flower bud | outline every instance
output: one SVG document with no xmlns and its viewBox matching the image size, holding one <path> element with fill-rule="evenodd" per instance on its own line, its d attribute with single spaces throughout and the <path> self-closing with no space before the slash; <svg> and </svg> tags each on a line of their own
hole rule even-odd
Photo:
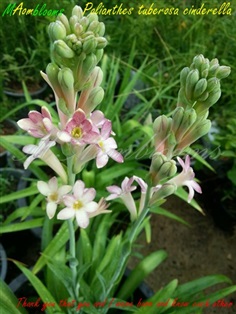
<svg viewBox="0 0 236 314">
<path fill-rule="evenodd" d="M 204 108 L 205 106 L 207 110 L 209 108 L 213 105 L 218 101 L 221 95 L 221 91 L 220 89 L 215 91 L 214 89 L 210 94 L 209 92 L 209 96 L 206 101 L 203 102 Z"/>
<path fill-rule="evenodd" d="M 160 153 L 155 153 L 152 158 L 152 160 L 150 168 L 150 172 L 152 172 L 157 173 L 161 167 L 164 163 L 165 162 L 167 161 L 167 157 L 164 155 Z"/>
<path fill-rule="evenodd" d="M 72 11 L 72 17 L 74 15 L 78 17 L 80 19 L 82 19 L 83 15 L 83 11 L 81 7 L 77 5 L 75 6 L 74 7 Z"/>
<path fill-rule="evenodd" d="M 63 68 L 58 74 L 58 78 L 62 91 L 63 91 L 64 99 L 66 102 L 67 109 L 68 109 L 70 113 L 73 113 L 75 109 L 75 101 L 74 82 L 74 78 L 72 70 L 69 68 Z"/>
<path fill-rule="evenodd" d="M 180 79 L 181 87 L 185 87 L 187 77 L 190 71 L 189 67 L 185 67 L 185 69 L 184 67 L 180 73 Z"/>
<path fill-rule="evenodd" d="M 94 21 L 98 21 L 98 15 L 95 13 L 91 13 L 87 15 L 87 17 L 90 23 Z"/>
<path fill-rule="evenodd" d="M 193 58 L 193 64 L 194 64 L 196 69 L 200 69 L 201 65 L 205 60 L 204 56 L 201 54 L 196 56 Z"/>
<path fill-rule="evenodd" d="M 58 21 L 51 23 L 50 24 L 48 30 L 50 38 L 51 38 L 52 42 L 57 41 L 55 40 L 61 39 L 63 40 L 66 36 L 66 29 L 62 22 Z"/>
<path fill-rule="evenodd" d="M 225 77 L 229 76 L 230 72 L 231 72 L 231 68 L 227 66 L 219 66 L 215 74 L 216 78 L 220 79 L 227 78 Z"/>
<path fill-rule="evenodd" d="M 206 100 L 209 96 L 209 93 L 210 92 L 206 91 L 199 97 L 198 97 L 197 101 L 201 102 Z M 195 106 L 196 108 L 196 105 Z"/>
<path fill-rule="evenodd" d="M 164 115 L 162 115 L 155 119 L 154 124 L 153 122 L 154 136 L 154 141 L 155 151 L 158 152 L 165 154 L 166 154 L 168 148 L 167 147 L 167 141 L 170 134 L 169 132 L 171 128 L 172 119 L 170 118 L 168 118 Z"/>
<path fill-rule="evenodd" d="M 97 43 L 97 42 L 93 35 L 88 35 L 90 36 L 86 37 L 83 43 L 83 50 L 86 54 L 90 54 L 91 53 L 96 49 Z"/>
<path fill-rule="evenodd" d="M 200 72 L 202 77 L 206 77 L 204 76 L 203 75 L 203 74 L 206 70 L 208 73 L 209 67 L 209 63 L 210 65 L 209 59 L 205 58 L 203 59 L 205 60 L 203 60 L 199 69 Z"/>
<path fill-rule="evenodd" d="M 219 64 L 215 64 L 211 66 L 209 70 L 208 76 L 210 77 L 214 77 L 218 68 L 219 68 Z"/>
<path fill-rule="evenodd" d="M 86 32 L 89 25 L 89 21 L 87 17 L 84 16 L 80 21 L 79 23 L 80 23 L 83 28 L 83 31 Z"/>
<path fill-rule="evenodd" d="M 161 180 L 163 180 L 169 177 L 172 177 L 177 171 L 177 169 L 176 164 L 174 160 L 171 160 L 164 162 L 156 174 L 152 182 L 155 185 L 159 184 Z"/>
<path fill-rule="evenodd" d="M 77 22 L 74 26 L 74 32 L 77 37 L 80 37 L 81 36 L 83 32 L 83 28 L 82 25 L 81 25 L 78 23 Z"/>
<path fill-rule="evenodd" d="M 101 60 L 103 55 L 104 51 L 103 49 L 97 49 L 95 53 L 97 59 L 97 63 Z"/>
<path fill-rule="evenodd" d="M 71 31 L 68 19 L 64 14 L 60 14 L 59 16 L 58 14 L 57 20 L 61 22 L 64 26 L 66 30 L 67 35 L 68 34 L 72 32 Z"/>
<path fill-rule="evenodd" d="M 154 205 L 155 203 L 161 199 L 163 199 L 172 194 L 174 194 L 177 189 L 177 186 L 174 184 L 164 183 L 158 191 L 153 194 L 149 202 L 150 205 Z"/>
<path fill-rule="evenodd" d="M 184 112 L 184 108 L 182 107 L 177 107 L 174 112 L 172 116 L 172 131 L 175 133 L 177 131 L 181 124 L 183 117 Z"/>
<path fill-rule="evenodd" d="M 54 48 L 56 52 L 59 56 L 63 58 L 70 59 L 74 57 L 75 56 L 74 52 L 65 42 L 61 40 L 58 40 L 54 42 Z"/>
<path fill-rule="evenodd" d="M 218 78 L 214 77 L 207 80 L 207 90 L 209 93 L 213 91 L 213 90 L 217 90 L 220 89 L 220 82 Z"/>
<path fill-rule="evenodd" d="M 104 91 L 102 87 L 95 87 L 91 92 L 89 96 L 87 101 L 86 101 L 85 105 L 87 111 L 84 112 L 88 113 L 86 112 L 92 112 L 96 107 L 96 106 L 100 104 L 103 99 L 104 95 Z"/>
<path fill-rule="evenodd" d="M 193 98 L 197 100 L 205 91 L 207 87 L 207 80 L 204 78 L 203 78 L 199 80 L 196 84 L 194 88 L 193 94 Z"/>
<path fill-rule="evenodd" d="M 175 133 L 176 140 L 179 141 L 180 141 L 183 136 L 187 133 L 189 128 L 194 124 L 197 119 L 197 115 L 195 110 L 192 107 L 191 109 L 185 110 L 183 114 L 183 118 L 180 125 L 178 129 Z"/>
<path fill-rule="evenodd" d="M 78 22 L 79 24 L 79 18 L 75 15 L 74 15 L 70 17 L 69 21 L 70 27 L 73 33 L 74 31 L 75 33 L 75 26 Z"/>
<path fill-rule="evenodd" d="M 102 22 L 99 23 L 98 34 L 100 36 L 104 36 L 105 32 L 105 24 Z"/>
<path fill-rule="evenodd" d="M 102 37 L 98 37 L 96 38 L 97 44 L 97 49 L 104 49 L 106 47 L 107 43 L 107 42 L 106 38 Z"/>
<path fill-rule="evenodd" d="M 97 33 L 99 29 L 99 24 L 101 24 L 97 21 L 92 21 L 89 25 L 87 30 L 90 31 L 94 32 L 92 33 Z"/>
<path fill-rule="evenodd" d="M 196 68 L 196 70 L 191 70 L 188 75 L 186 81 L 185 87 L 185 91 L 187 99 L 192 101 L 193 94 L 194 88 L 199 79 L 199 72 Z"/>
<path fill-rule="evenodd" d="M 58 97 L 62 97 L 63 94 L 62 93 L 60 85 L 58 79 L 58 74 L 60 69 L 59 68 L 55 63 L 50 63 L 47 65 L 46 72 L 46 73 L 51 84 L 53 89 L 54 89 Z"/>
</svg>

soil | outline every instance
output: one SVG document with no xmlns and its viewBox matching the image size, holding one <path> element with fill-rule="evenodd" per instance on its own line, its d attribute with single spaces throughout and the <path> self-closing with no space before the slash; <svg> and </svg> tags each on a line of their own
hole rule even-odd
<svg viewBox="0 0 236 314">
<path fill-rule="evenodd" d="M 145 256 L 154 251 L 161 249 L 165 249 L 168 254 L 168 258 L 148 277 L 146 282 L 155 292 L 167 284 L 172 280 L 177 278 L 180 284 L 208 275 L 221 274 L 228 276 L 235 285 L 236 283 L 236 230 L 228 232 L 216 226 L 213 218 L 210 214 L 203 215 L 191 207 L 190 205 L 176 197 L 170 197 L 163 207 L 169 210 L 173 213 L 181 217 L 189 223 L 192 227 L 188 227 L 175 221 L 160 215 L 153 215 L 151 218 L 152 234 L 152 240 L 150 244 L 146 243 L 144 234 L 141 235 L 139 242 L 142 246 L 141 253 Z M 233 302 L 234 306 L 230 308 L 216 308 L 210 307 L 204 309 L 203 314 L 231 314 L 235 313 L 236 301 L 236 293 L 224 298 L 227 302 Z M 138 259 L 132 258 L 131 265 L 137 264 Z M 219 287 L 226 287 L 224 285 L 218 286 Z"/>
</svg>

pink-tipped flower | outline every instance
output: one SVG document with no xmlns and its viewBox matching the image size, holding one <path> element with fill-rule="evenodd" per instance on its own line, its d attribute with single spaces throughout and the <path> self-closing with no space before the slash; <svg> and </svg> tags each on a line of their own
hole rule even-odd
<svg viewBox="0 0 236 314">
<path fill-rule="evenodd" d="M 43 138 L 49 134 L 54 137 L 57 131 L 57 130 L 53 124 L 52 125 L 52 120 L 51 115 L 47 108 L 42 106 L 40 114 L 38 111 L 30 111 L 27 118 L 22 119 L 17 122 L 20 128 L 26 131 L 31 135 L 34 137 L 39 138 Z"/>
<path fill-rule="evenodd" d="M 131 178 L 125 177 L 121 185 L 121 188 L 115 185 L 111 186 L 110 186 L 106 188 L 109 193 L 112 193 L 105 199 L 108 200 L 112 200 L 117 198 L 121 198 L 124 204 L 129 211 L 131 216 L 132 221 L 136 219 L 137 217 L 137 211 L 135 203 L 133 198 L 131 194 L 131 192 L 135 190 L 138 187 L 132 185 L 134 179 L 132 176 Z"/>
<path fill-rule="evenodd" d="M 187 155 L 184 162 L 181 158 L 177 157 L 178 162 L 179 162 L 183 169 L 181 173 L 167 182 L 167 183 L 174 184 L 178 187 L 179 186 L 187 186 L 189 190 L 188 201 L 189 202 L 193 199 L 194 195 L 194 191 L 199 192 L 197 193 L 202 193 L 202 191 L 200 186 L 195 180 L 194 182 L 195 175 L 193 170 L 190 166 L 190 157 Z"/>
<path fill-rule="evenodd" d="M 116 150 L 117 146 L 116 142 L 115 142 L 114 138 L 110 137 L 112 131 L 111 130 L 111 122 L 107 119 L 102 126 L 100 135 L 99 135 L 95 138 L 95 142 L 98 149 L 97 157 L 96 158 L 96 162 L 97 168 L 101 168 L 105 166 L 107 164 L 109 157 L 116 161 L 116 162 L 121 163 L 123 162 L 123 156 Z"/>
<path fill-rule="evenodd" d="M 97 135 L 92 129 L 93 127 L 91 121 L 88 120 L 85 115 L 84 111 L 80 109 L 78 109 L 73 115 L 72 117 L 67 123 L 64 130 L 57 133 L 58 138 L 63 142 L 70 142 L 74 145 L 77 144 L 81 145 L 86 144 L 92 142 L 93 138 Z"/>
<path fill-rule="evenodd" d="M 99 206 L 96 202 L 92 201 L 95 197 L 96 193 L 95 189 L 91 188 L 85 188 L 84 181 L 79 180 L 74 184 L 73 191 L 73 195 L 66 195 L 63 197 L 63 201 L 66 207 L 58 213 L 57 218 L 61 220 L 65 220 L 70 219 L 75 217 L 78 225 L 82 228 L 86 228 L 89 224 L 89 219 L 90 215 L 98 210 Z"/>
<path fill-rule="evenodd" d="M 37 187 L 40 193 L 47 197 L 47 201 L 46 210 L 49 219 L 51 219 L 54 217 L 57 207 L 62 201 L 62 197 L 67 194 L 71 191 L 72 187 L 68 185 L 63 185 L 59 187 L 58 186 L 58 182 L 56 177 L 52 177 L 47 183 L 43 181 L 38 181 L 37 183 Z"/>
</svg>

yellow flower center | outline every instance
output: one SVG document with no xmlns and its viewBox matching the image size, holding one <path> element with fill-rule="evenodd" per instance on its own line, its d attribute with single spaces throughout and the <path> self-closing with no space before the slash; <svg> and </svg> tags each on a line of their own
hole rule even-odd
<svg viewBox="0 0 236 314">
<path fill-rule="evenodd" d="M 99 141 L 98 144 L 102 151 L 104 151 L 104 145 L 103 141 Z"/>
<path fill-rule="evenodd" d="M 81 128 L 79 127 L 75 127 L 71 132 L 72 137 L 77 138 L 77 139 L 81 138 L 83 133 Z"/>
<path fill-rule="evenodd" d="M 73 203 L 73 208 L 74 210 L 78 210 L 83 207 L 83 203 L 80 201 L 78 200 Z"/>
<path fill-rule="evenodd" d="M 58 193 L 56 192 L 51 194 L 48 196 L 48 197 L 51 202 L 56 202 L 58 199 Z"/>
</svg>

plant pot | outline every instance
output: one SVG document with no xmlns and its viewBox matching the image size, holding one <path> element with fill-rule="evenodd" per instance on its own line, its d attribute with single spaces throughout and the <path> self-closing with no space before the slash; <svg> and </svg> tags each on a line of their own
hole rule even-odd
<svg viewBox="0 0 236 314">
<path fill-rule="evenodd" d="M 40 97 L 44 92 L 47 88 L 49 86 L 44 82 L 40 84 L 37 84 L 33 87 L 29 87 L 27 83 L 26 85 L 29 93 L 32 98 L 40 98 Z M 20 98 L 24 99 L 25 97 L 24 91 L 22 89 L 22 84 L 18 82 L 15 89 L 5 88 L 4 91 L 3 91 L 5 95 L 15 98 Z"/>
</svg>

